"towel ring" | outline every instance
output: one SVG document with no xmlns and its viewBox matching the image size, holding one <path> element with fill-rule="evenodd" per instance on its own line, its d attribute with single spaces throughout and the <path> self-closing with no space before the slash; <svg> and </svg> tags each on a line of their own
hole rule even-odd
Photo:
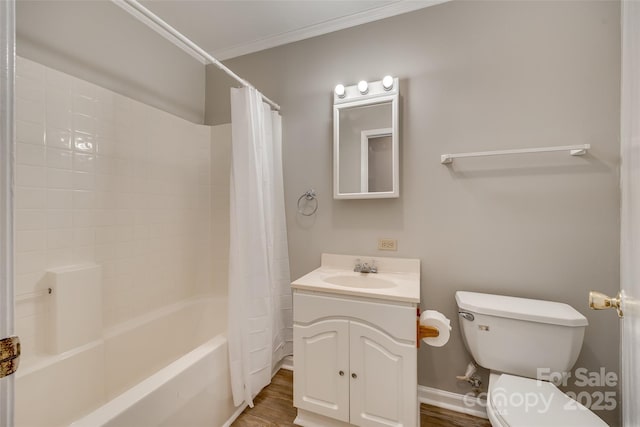
<svg viewBox="0 0 640 427">
<path fill-rule="evenodd" d="M 301 215 L 308 216 L 312 216 L 317 211 L 318 207 L 318 200 L 316 196 L 315 190 L 311 189 L 304 193 L 300 196 L 297 202 L 297 210 Z M 308 202 L 315 201 L 315 205 L 313 209 L 310 213 L 305 213 L 304 208 L 300 203 L 304 201 Z"/>
</svg>

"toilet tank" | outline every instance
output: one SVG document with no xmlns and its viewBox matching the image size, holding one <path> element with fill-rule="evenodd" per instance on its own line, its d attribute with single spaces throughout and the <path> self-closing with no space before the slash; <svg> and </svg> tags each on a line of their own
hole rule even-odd
<svg viewBox="0 0 640 427">
<path fill-rule="evenodd" d="M 582 346 L 587 320 L 583 315 L 569 305 L 562 303 L 472 292 L 457 291 L 456 300 L 459 310 L 459 322 L 465 345 L 478 364 L 488 369 L 531 378 L 548 379 L 548 372 L 568 372 L 574 365 Z"/>
</svg>

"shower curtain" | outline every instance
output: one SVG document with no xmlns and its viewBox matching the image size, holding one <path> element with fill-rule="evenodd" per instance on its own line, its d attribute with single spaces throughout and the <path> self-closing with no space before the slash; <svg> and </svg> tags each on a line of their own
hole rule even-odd
<svg viewBox="0 0 640 427">
<path fill-rule="evenodd" d="M 283 357 L 291 353 L 291 303 L 290 280 L 284 201 L 281 144 L 281 116 L 262 101 L 260 93 L 253 88 L 231 88 L 232 123 L 232 155 L 230 201 L 229 305 L 228 339 L 230 368 L 234 404 L 238 406 L 244 402 L 253 407 L 253 397 L 270 382 L 273 370 Z"/>
</svg>

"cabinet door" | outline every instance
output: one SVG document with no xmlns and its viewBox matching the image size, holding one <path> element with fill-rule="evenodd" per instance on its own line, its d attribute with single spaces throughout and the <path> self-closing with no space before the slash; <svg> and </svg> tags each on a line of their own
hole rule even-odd
<svg viewBox="0 0 640 427">
<path fill-rule="evenodd" d="M 415 346 L 398 342 L 379 330 L 358 322 L 352 321 L 350 327 L 350 423 L 360 426 L 395 426 L 416 427 L 418 422 L 417 389 L 417 352 Z"/>
<path fill-rule="evenodd" d="M 337 319 L 319 321 L 307 326 L 294 324 L 294 406 L 336 419 L 344 421 L 349 421 L 349 320 Z"/>
</svg>

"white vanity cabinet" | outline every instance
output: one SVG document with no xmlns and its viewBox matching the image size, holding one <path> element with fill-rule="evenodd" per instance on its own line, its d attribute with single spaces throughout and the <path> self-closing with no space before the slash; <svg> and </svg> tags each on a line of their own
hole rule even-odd
<svg viewBox="0 0 640 427">
<path fill-rule="evenodd" d="M 394 301 L 294 289 L 294 404 L 298 409 L 298 417 L 294 423 L 307 427 L 352 426 L 397 426 L 418 427 L 416 324 L 416 302 Z"/>
</svg>

